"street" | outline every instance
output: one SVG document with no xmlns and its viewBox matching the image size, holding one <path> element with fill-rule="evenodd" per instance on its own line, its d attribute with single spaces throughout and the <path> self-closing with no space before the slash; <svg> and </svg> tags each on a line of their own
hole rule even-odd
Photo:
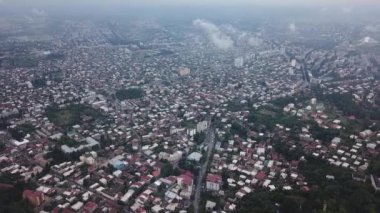
<svg viewBox="0 0 380 213">
<path fill-rule="evenodd" d="M 198 213 L 201 194 L 202 188 L 202 181 L 203 181 L 208 168 L 209 160 L 212 152 L 214 148 L 215 142 L 215 133 L 213 128 L 211 127 L 210 127 L 207 132 L 207 134 L 204 143 L 208 145 L 207 152 L 207 156 L 205 161 L 201 167 L 199 174 L 196 181 L 196 186 L 194 199 L 193 203 L 194 211 L 196 213 Z"/>
</svg>

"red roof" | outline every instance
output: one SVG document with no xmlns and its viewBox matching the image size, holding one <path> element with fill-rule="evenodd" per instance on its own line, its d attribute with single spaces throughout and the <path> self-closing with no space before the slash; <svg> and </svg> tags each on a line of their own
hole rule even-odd
<svg viewBox="0 0 380 213">
<path fill-rule="evenodd" d="M 185 175 L 193 178 L 193 175 L 190 171 L 186 170 L 183 172 L 182 171 L 182 175 Z"/>
<path fill-rule="evenodd" d="M 152 172 L 152 175 L 155 177 L 159 177 L 160 175 L 160 171 L 155 170 L 155 171 Z"/>
<path fill-rule="evenodd" d="M 185 185 L 189 186 L 192 185 L 193 181 L 193 180 L 192 176 L 185 175 L 181 175 L 178 177 L 182 179 L 182 183 Z"/>
<path fill-rule="evenodd" d="M 222 181 L 222 177 L 220 175 L 212 174 L 208 174 L 206 179 L 208 182 L 221 183 Z"/>
<path fill-rule="evenodd" d="M 261 171 L 257 173 L 255 177 L 256 177 L 256 179 L 260 180 L 258 181 L 262 181 L 266 178 L 266 174 L 262 171 Z"/>
<path fill-rule="evenodd" d="M 150 177 L 145 175 L 144 175 L 140 177 L 140 181 L 141 180 L 145 182 L 150 180 Z"/>
<path fill-rule="evenodd" d="M 76 213 L 68 208 L 66 208 L 64 209 L 63 209 L 62 213 Z"/>
<path fill-rule="evenodd" d="M 25 190 L 24 190 L 23 194 L 25 195 L 23 196 L 34 197 L 38 197 L 43 196 L 43 193 L 39 191 Z"/>
<path fill-rule="evenodd" d="M 86 203 L 84 207 L 84 209 L 91 211 L 93 211 L 99 206 L 95 203 L 90 201 Z"/>
</svg>

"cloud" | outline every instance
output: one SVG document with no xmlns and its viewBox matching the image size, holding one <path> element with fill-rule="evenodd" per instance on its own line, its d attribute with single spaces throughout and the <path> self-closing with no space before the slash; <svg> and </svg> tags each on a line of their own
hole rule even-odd
<svg viewBox="0 0 380 213">
<path fill-rule="evenodd" d="M 225 50 L 232 48 L 233 48 L 234 44 L 233 40 L 222 32 L 219 27 L 212 23 L 201 19 L 197 19 L 193 21 L 193 25 L 198 28 L 204 31 L 207 35 L 209 39 L 216 47 L 220 49 Z"/>
</svg>

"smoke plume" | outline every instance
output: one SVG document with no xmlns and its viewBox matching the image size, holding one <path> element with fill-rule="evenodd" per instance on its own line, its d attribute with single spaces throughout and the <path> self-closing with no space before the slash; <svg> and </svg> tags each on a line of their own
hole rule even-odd
<svg viewBox="0 0 380 213">
<path fill-rule="evenodd" d="M 198 19 L 197 19 L 193 21 L 193 25 L 198 28 L 203 30 L 207 35 L 210 41 L 218 48 L 224 50 L 232 48 L 234 44 L 233 40 L 222 32 L 219 27 L 212 23 L 204 20 Z"/>
</svg>

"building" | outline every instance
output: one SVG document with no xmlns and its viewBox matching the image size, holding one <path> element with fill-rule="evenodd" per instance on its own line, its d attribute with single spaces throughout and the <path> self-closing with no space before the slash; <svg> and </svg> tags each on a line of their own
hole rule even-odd
<svg viewBox="0 0 380 213">
<path fill-rule="evenodd" d="M 206 130 L 207 130 L 207 129 L 209 126 L 209 122 L 207 121 L 203 121 L 198 123 L 197 122 L 197 126 L 196 129 L 197 127 L 197 132 L 202 132 Z"/>
<path fill-rule="evenodd" d="M 86 203 L 84 207 L 84 211 L 90 213 L 94 212 L 98 207 L 99 206 L 95 203 L 90 201 Z"/>
<path fill-rule="evenodd" d="M 222 177 L 220 175 L 212 174 L 208 174 L 206 178 L 206 189 L 209 191 L 219 191 L 221 187 L 222 183 Z"/>
<path fill-rule="evenodd" d="M 190 154 L 187 158 L 187 160 L 196 161 L 196 162 L 200 162 L 201 158 L 202 158 L 202 154 L 197 152 L 194 152 Z"/>
<path fill-rule="evenodd" d="M 191 172 L 188 171 L 178 177 L 178 184 L 189 191 L 191 191 L 191 190 L 193 186 L 193 176 Z"/>
<path fill-rule="evenodd" d="M 74 147 L 70 147 L 66 145 L 62 145 L 61 148 L 61 150 L 65 153 L 69 154 L 70 153 L 81 151 L 84 149 L 91 149 L 97 146 L 99 146 L 99 142 L 94 139 L 90 137 L 87 137 L 85 140 L 85 144 L 75 148 Z"/>
<path fill-rule="evenodd" d="M 186 76 L 190 75 L 190 69 L 189 68 L 181 67 L 179 70 L 179 75 L 182 76 Z"/>
<path fill-rule="evenodd" d="M 44 202 L 45 198 L 43 192 L 37 191 L 28 190 L 24 190 L 22 197 L 28 201 L 31 205 L 35 207 L 39 206 Z"/>
<path fill-rule="evenodd" d="M 296 67 L 297 63 L 296 59 L 292 59 L 291 62 L 291 67 L 294 67 L 292 68 Z"/>
<path fill-rule="evenodd" d="M 239 57 L 235 59 L 234 62 L 234 66 L 237 68 L 242 68 L 244 64 L 244 60 L 243 57 Z"/>
</svg>

